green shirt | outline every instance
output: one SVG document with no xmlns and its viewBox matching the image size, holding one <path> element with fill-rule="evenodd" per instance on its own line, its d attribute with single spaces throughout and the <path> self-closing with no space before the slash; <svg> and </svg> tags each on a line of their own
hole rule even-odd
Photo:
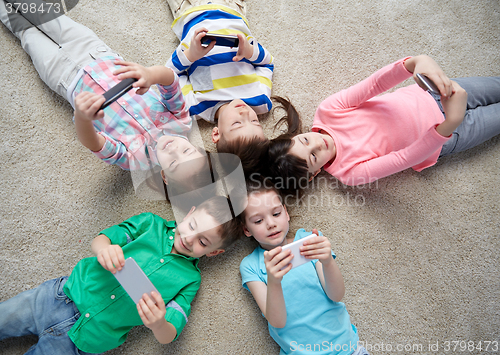
<svg viewBox="0 0 500 355">
<path fill-rule="evenodd" d="M 176 328 L 178 337 L 186 323 L 191 309 L 190 304 L 199 288 L 201 280 L 200 272 L 197 266 L 199 259 L 171 253 L 174 242 L 175 221 L 169 222 L 151 213 L 143 213 L 100 232 L 108 237 L 112 243 L 122 246 L 125 258 L 133 257 L 161 294 L 167 307 L 165 319 Z M 135 304 L 115 278 L 113 274 L 102 267 L 96 257 L 84 258 L 76 265 L 64 287 L 64 292 L 75 304 L 82 315 L 67 334 L 80 350 L 92 353 L 100 353 L 117 347 L 125 341 L 131 328 L 142 323 Z"/>
</svg>

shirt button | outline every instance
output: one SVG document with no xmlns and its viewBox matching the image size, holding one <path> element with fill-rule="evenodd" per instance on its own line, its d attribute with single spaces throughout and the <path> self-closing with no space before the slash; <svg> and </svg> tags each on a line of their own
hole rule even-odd
<svg viewBox="0 0 500 355">
<path fill-rule="evenodd" d="M 170 240 L 174 240 L 172 239 L 175 237 L 171 236 L 169 238 Z"/>
<path fill-rule="evenodd" d="M 136 113 L 135 116 L 135 118 L 138 118 L 139 117 Z"/>
<path fill-rule="evenodd" d="M 164 258 L 160 259 L 160 263 L 164 263 L 164 259 L 162 259 Z"/>
<path fill-rule="evenodd" d="M 111 295 L 111 299 L 114 300 L 115 299 L 115 295 Z"/>
<path fill-rule="evenodd" d="M 176 231 L 175 227 L 173 230 L 174 234 Z"/>
<path fill-rule="evenodd" d="M 88 314 L 87 312 L 85 315 L 86 318 L 89 318 L 90 316 L 89 312 Z"/>
</svg>

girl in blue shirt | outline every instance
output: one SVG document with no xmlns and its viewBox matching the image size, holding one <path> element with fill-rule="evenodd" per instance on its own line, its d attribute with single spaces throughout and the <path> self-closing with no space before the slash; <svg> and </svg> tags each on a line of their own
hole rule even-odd
<svg viewBox="0 0 500 355">
<path fill-rule="evenodd" d="M 313 231 L 317 236 L 305 242 L 301 249 L 301 254 L 312 261 L 293 269 L 290 263 L 293 257 L 290 250 L 282 250 L 282 246 L 312 234 L 300 228 L 293 239 L 288 236 L 290 218 L 277 190 L 259 183 L 248 188 L 248 206 L 241 215 L 245 236 L 254 237 L 259 245 L 251 254 L 244 258 L 240 265 L 243 286 L 250 291 L 267 320 L 270 334 L 281 347 L 280 354 L 299 353 L 357 355 L 368 354 L 363 347 L 358 346 L 359 339 L 356 328 L 351 322 L 345 306 L 341 301 L 345 291 L 343 278 L 332 253 L 330 241 L 315 229 Z"/>
</svg>

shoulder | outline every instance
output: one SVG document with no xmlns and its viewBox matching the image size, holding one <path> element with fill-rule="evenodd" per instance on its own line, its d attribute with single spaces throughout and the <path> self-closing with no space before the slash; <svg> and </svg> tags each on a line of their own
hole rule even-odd
<svg viewBox="0 0 500 355">
<path fill-rule="evenodd" d="M 263 263 L 263 255 L 264 251 L 261 247 L 257 247 L 252 253 L 248 255 L 241 261 L 240 266 L 240 272 L 244 272 L 246 270 L 257 269 L 261 260 Z"/>
<path fill-rule="evenodd" d="M 298 230 L 297 231 L 295 235 L 294 241 L 302 239 L 312 234 L 312 231 L 307 231 L 303 228 L 302 228 Z M 324 235 L 319 230 L 318 232 L 320 236 Z"/>
</svg>

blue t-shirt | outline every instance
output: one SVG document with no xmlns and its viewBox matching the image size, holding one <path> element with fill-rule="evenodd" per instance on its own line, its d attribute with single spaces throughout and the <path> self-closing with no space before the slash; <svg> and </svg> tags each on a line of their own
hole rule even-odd
<svg viewBox="0 0 500 355">
<path fill-rule="evenodd" d="M 351 324 L 349 315 L 344 304 L 330 300 L 324 291 L 317 274 L 315 266 L 317 260 L 313 260 L 288 272 L 282 279 L 282 286 L 287 312 L 287 320 L 285 328 L 276 328 L 269 325 L 269 333 L 281 348 L 280 354 L 331 354 L 347 355 L 352 354 L 356 349 L 359 338 L 355 326 Z M 264 250 L 259 246 L 251 254 L 244 258 L 240 265 L 240 270 L 243 286 L 248 290 L 247 283 L 253 281 L 260 281 L 267 284 L 267 274 L 264 259 Z M 303 229 L 298 229 L 294 240 L 299 240 L 311 234 Z"/>
</svg>

